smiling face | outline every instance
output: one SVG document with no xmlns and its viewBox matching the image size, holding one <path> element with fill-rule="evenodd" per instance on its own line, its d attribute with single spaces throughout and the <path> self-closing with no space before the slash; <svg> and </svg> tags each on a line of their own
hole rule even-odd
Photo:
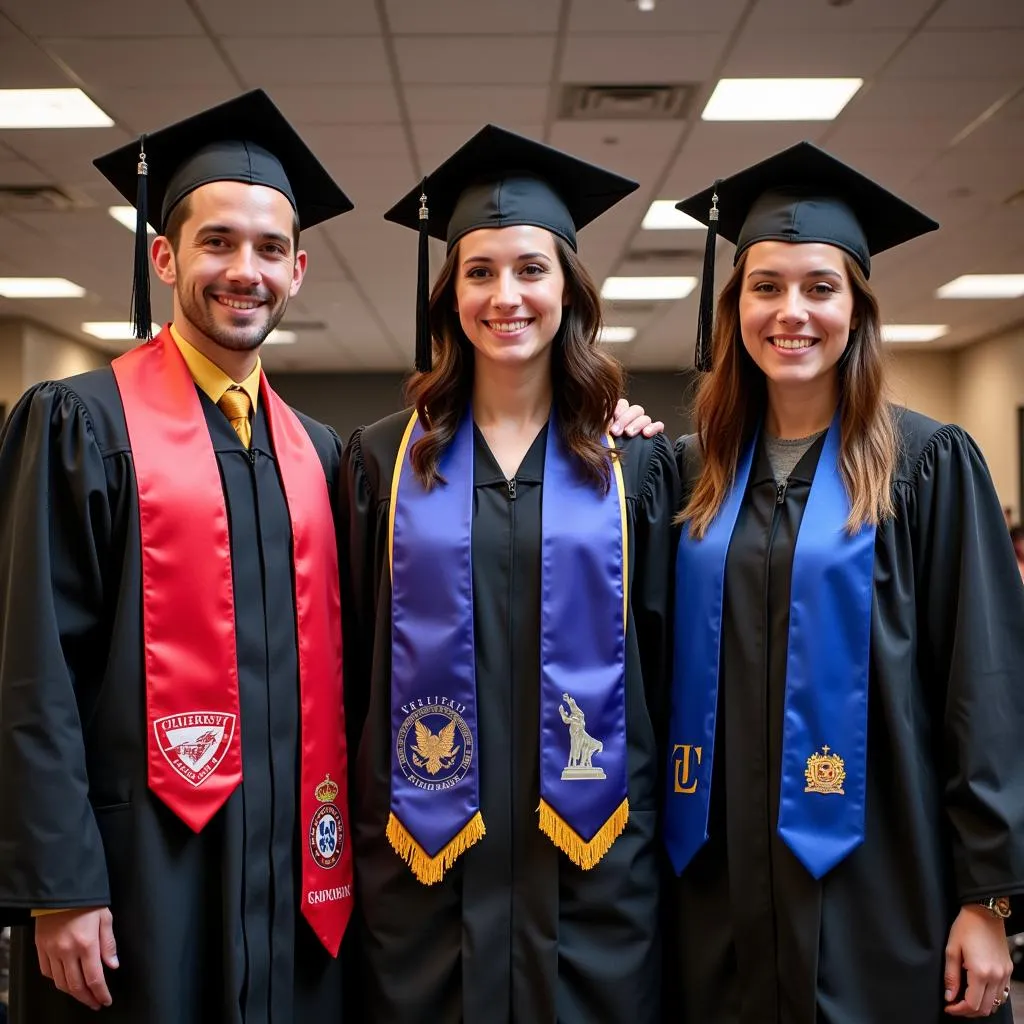
<svg viewBox="0 0 1024 1024">
<path fill-rule="evenodd" d="M 505 365 L 527 364 L 548 357 L 552 341 L 562 322 L 566 283 L 553 235 L 544 229 L 523 224 L 499 229 L 477 229 L 460 238 L 454 293 L 456 308 L 463 331 L 474 347 L 477 358 Z"/>
<path fill-rule="evenodd" d="M 855 297 L 841 249 L 824 243 L 789 243 L 763 240 L 747 249 L 739 300 L 740 330 L 744 348 L 768 380 L 769 388 L 819 386 L 835 389 L 838 374 L 838 364 L 849 342 Z"/>
<path fill-rule="evenodd" d="M 273 188 L 224 180 L 199 187 L 187 197 L 188 208 L 173 241 L 162 235 L 153 242 L 154 264 L 163 282 L 173 285 L 175 323 L 192 329 L 222 348 L 237 352 L 257 349 L 282 319 L 289 299 L 298 292 L 306 266 L 306 253 L 295 249 L 295 213 L 285 196 Z"/>
</svg>

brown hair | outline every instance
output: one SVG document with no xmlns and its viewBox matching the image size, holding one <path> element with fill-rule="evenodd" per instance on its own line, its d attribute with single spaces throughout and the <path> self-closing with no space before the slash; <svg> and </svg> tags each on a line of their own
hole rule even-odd
<svg viewBox="0 0 1024 1024">
<path fill-rule="evenodd" d="M 562 323 L 551 346 L 551 370 L 555 409 L 560 433 L 568 449 L 579 461 L 586 476 L 606 491 L 610 484 L 610 451 L 600 442 L 624 386 L 621 364 L 596 346 L 601 321 L 600 300 L 595 283 L 573 249 L 555 235 L 556 251 L 565 276 L 569 302 L 563 309 Z M 418 478 L 427 489 L 443 479 L 438 470 L 439 458 L 452 439 L 469 402 L 473 389 L 474 348 L 462 329 L 455 303 L 455 284 L 459 266 L 459 247 L 456 243 L 442 267 L 430 296 L 430 324 L 434 345 L 432 370 L 412 376 L 405 387 L 406 403 L 415 407 L 426 430 L 411 450 L 411 463 Z"/>
<path fill-rule="evenodd" d="M 167 218 L 163 234 L 171 242 L 172 250 L 177 254 L 183 227 L 191 212 L 191 197 L 192 193 L 188 193 L 173 207 Z M 300 230 L 300 225 L 298 216 L 293 209 L 293 220 L 292 231 L 293 249 L 297 252 Z"/>
<path fill-rule="evenodd" d="M 859 265 L 844 252 L 842 259 L 855 296 L 849 342 L 838 364 L 841 411 L 840 472 L 852 505 L 847 527 L 852 532 L 864 524 L 877 524 L 894 513 L 891 489 L 898 449 L 897 437 L 885 391 L 884 364 L 878 303 Z M 690 499 L 676 521 L 689 522 L 690 536 L 701 539 L 716 516 L 734 480 L 741 447 L 749 439 L 766 410 L 767 393 L 764 376 L 744 347 L 740 333 L 739 300 L 747 254 L 743 253 L 719 297 L 712 339 L 713 372 L 705 375 L 697 393 L 695 414 L 697 434 L 703 457 L 701 472 Z"/>
</svg>

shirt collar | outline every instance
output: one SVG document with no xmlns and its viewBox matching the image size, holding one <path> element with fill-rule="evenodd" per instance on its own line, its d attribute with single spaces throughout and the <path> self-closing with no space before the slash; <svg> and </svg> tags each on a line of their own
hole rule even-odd
<svg viewBox="0 0 1024 1024">
<path fill-rule="evenodd" d="M 172 322 L 170 326 L 170 333 L 182 356 L 196 385 L 217 405 L 226 391 L 233 387 L 240 387 L 250 398 L 254 417 L 257 409 L 261 369 L 261 361 L 258 356 L 254 370 L 241 382 L 236 382 L 207 357 L 183 338 Z"/>
</svg>

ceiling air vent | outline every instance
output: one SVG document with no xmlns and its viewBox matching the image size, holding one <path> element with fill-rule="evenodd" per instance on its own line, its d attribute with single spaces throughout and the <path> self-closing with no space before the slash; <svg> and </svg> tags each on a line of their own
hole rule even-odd
<svg viewBox="0 0 1024 1024">
<path fill-rule="evenodd" d="M 581 85 L 564 85 L 561 99 L 560 118 L 566 120 L 590 120 L 645 121 L 683 119 L 689 114 L 695 87 L 690 84 L 667 84 Z"/>
<path fill-rule="evenodd" d="M 74 209 L 78 204 L 67 194 L 55 186 L 45 185 L 0 185 L 0 213 L 14 214 L 21 213 L 60 212 Z"/>
</svg>

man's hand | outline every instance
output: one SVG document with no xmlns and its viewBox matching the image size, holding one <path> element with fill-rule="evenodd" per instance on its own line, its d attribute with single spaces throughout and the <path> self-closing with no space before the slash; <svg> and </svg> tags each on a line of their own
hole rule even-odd
<svg viewBox="0 0 1024 1024">
<path fill-rule="evenodd" d="M 645 437 L 652 437 L 664 431 L 664 423 L 660 421 L 652 422 L 651 418 L 646 414 L 642 406 L 630 405 L 626 400 L 620 398 L 617 404 L 612 422 L 609 429 L 612 436 L 619 436 L 623 435 L 632 436 L 642 432 Z"/>
<path fill-rule="evenodd" d="M 52 980 L 57 988 L 94 1010 L 111 1005 L 112 999 L 104 977 L 104 964 L 115 970 L 118 966 L 111 914 L 108 908 L 85 908 L 69 910 L 37 917 L 35 921 L 35 939 L 40 968 L 43 975 Z"/>
<path fill-rule="evenodd" d="M 1004 1001 L 1012 970 L 1012 961 L 1008 952 L 1004 922 L 982 906 L 967 905 L 962 908 L 951 929 L 946 947 L 945 968 L 945 988 L 946 1012 L 949 1016 L 968 1018 L 986 1017 L 992 1014 Z M 967 987 L 961 998 L 954 1003 L 961 986 L 961 966 L 967 972 Z"/>
</svg>

